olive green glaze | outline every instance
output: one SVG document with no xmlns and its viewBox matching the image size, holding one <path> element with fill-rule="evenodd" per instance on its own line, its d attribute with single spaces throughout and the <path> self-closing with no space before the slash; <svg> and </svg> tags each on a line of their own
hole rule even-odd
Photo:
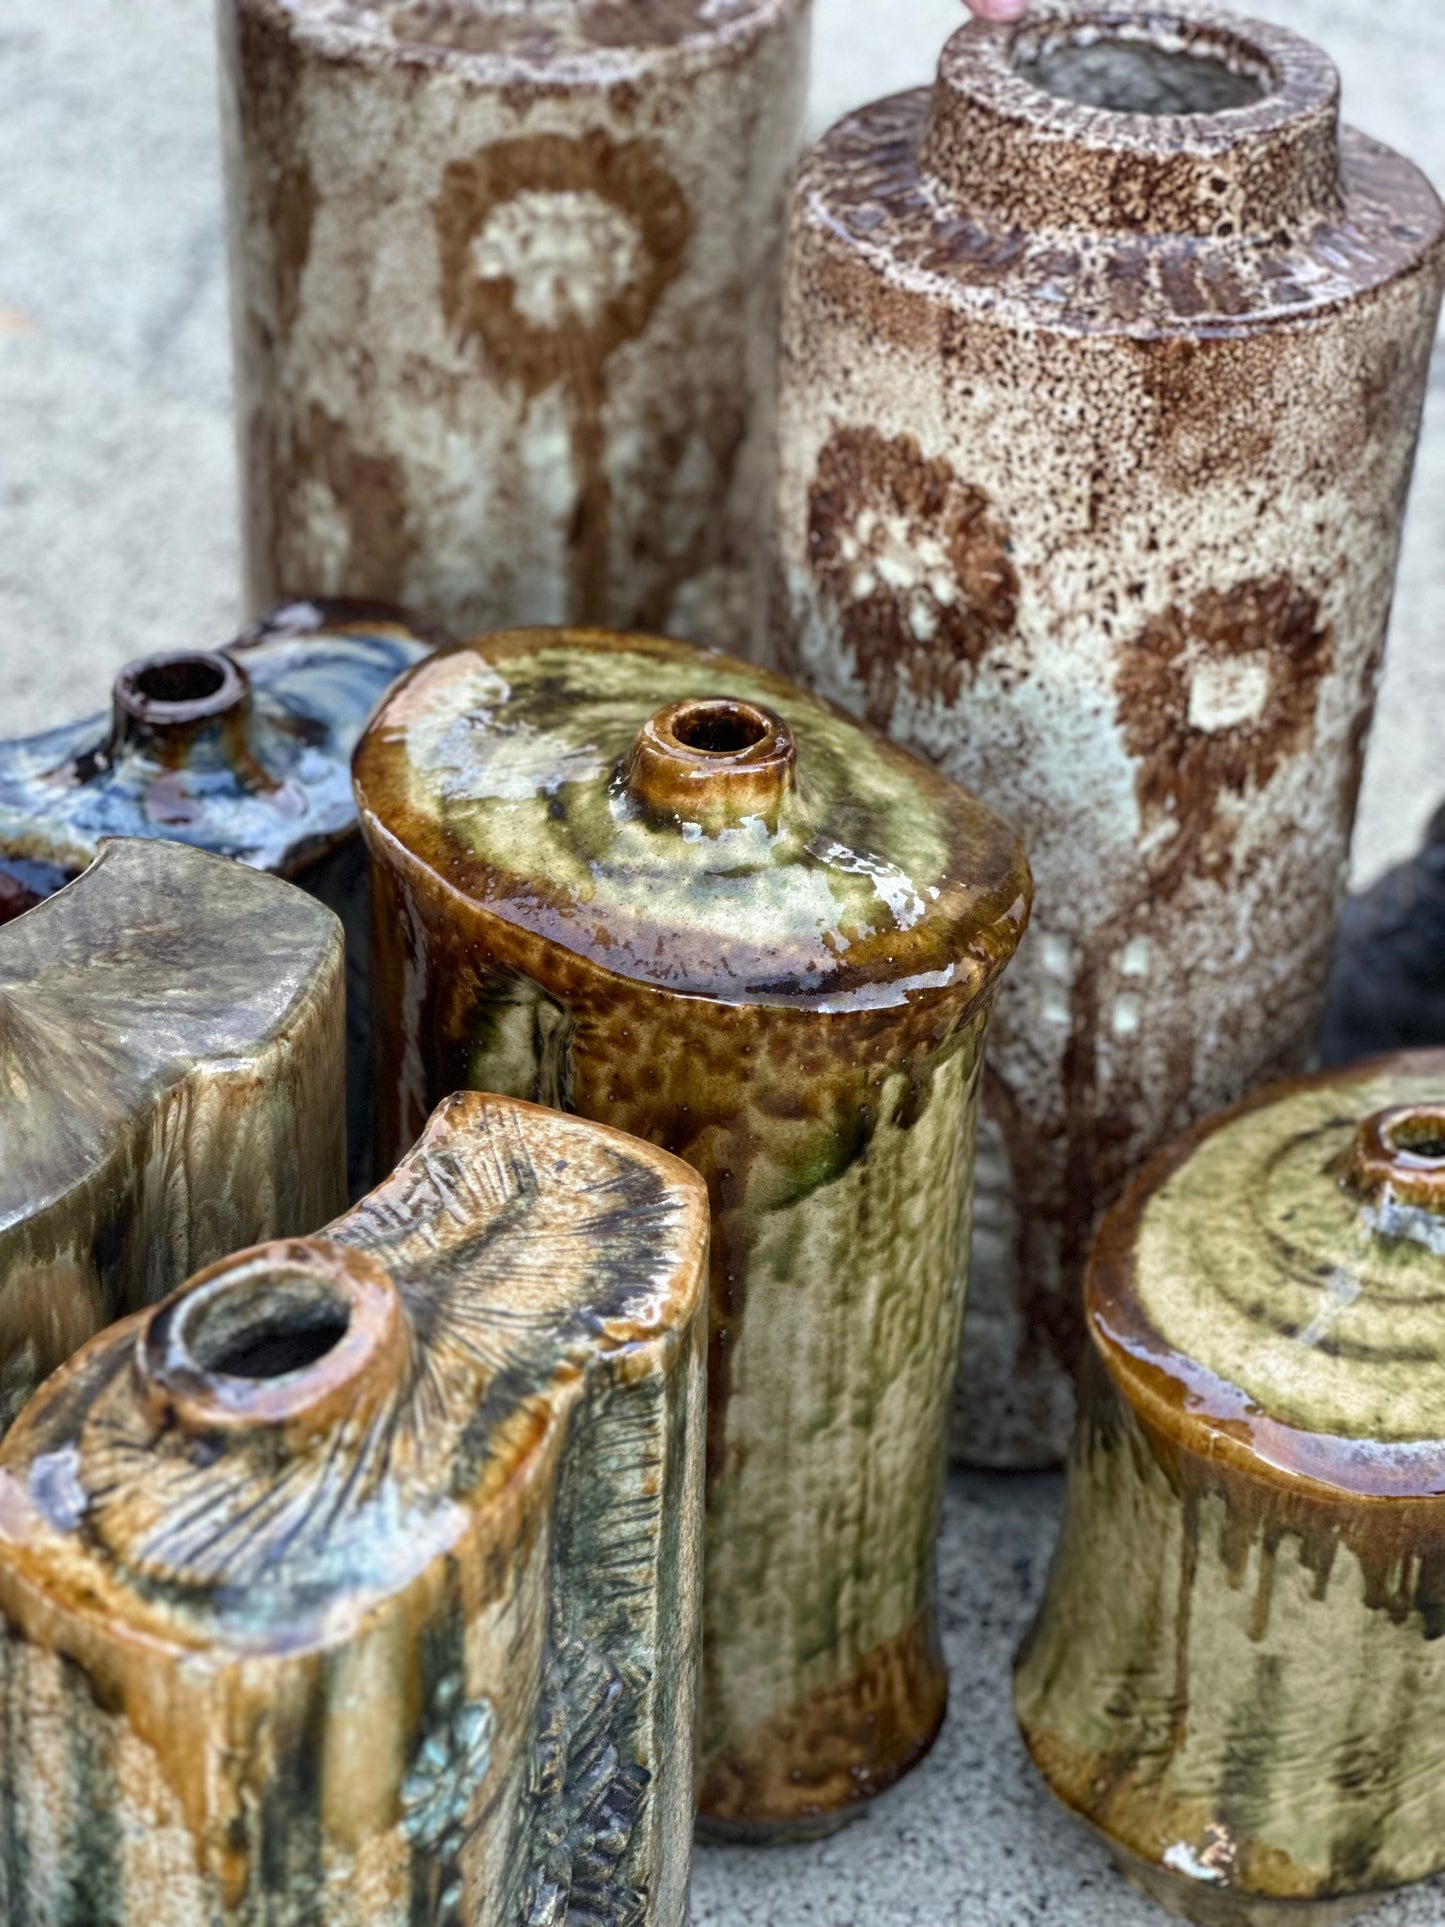
<svg viewBox="0 0 1445 1927">
<path fill-rule="evenodd" d="M 190 1271 L 247 1242 L 310 1230 L 345 1201 L 344 988 L 341 926 L 330 912 L 290 885 L 203 852 L 161 841 L 109 840 L 80 879 L 0 929 L 0 1429 L 9 1424 L 38 1382 L 104 1326 L 173 1290 Z"/>
<path fill-rule="evenodd" d="M 391 1179 L 318 1238 L 257 1246 L 203 1272 L 165 1304 L 100 1336 L 40 1392 L 0 1451 L 0 1912 L 7 1921 L 158 1927 L 498 1927 L 569 1920 L 599 1927 L 683 1927 L 690 1860 L 705 1368 L 706 1197 L 694 1172 L 620 1134 L 499 1098 L 452 1097 Z"/>
<path fill-rule="evenodd" d="M 1343 1920 L 1389 1889 L 1445 1868 L 1445 1554 L 1445 1056 L 1417 1055 L 1275 1088 L 1193 1132 L 1155 1162 L 1106 1221 L 1089 1270 L 1087 1312 L 1092 1351 L 1062 1536 L 1044 1605 L 1018 1665 L 1016 1707 L 1031 1753 L 1058 1796 L 1106 1835 L 1130 1877 L 1183 1916 L 1209 1927 Z"/>
<path fill-rule="evenodd" d="M 706 1603 L 700 1777 L 703 1820 L 714 1831 L 757 1837 L 826 1830 L 922 1756 L 942 1719 L 947 1687 L 937 1643 L 933 1557 L 954 1342 L 963 1310 L 974 1105 L 983 1036 L 997 980 L 1028 916 L 1028 870 L 1013 834 L 964 794 L 897 749 L 763 670 L 678 644 L 573 631 L 492 636 L 410 675 L 375 719 L 355 759 L 358 799 L 373 862 L 382 1148 L 410 1143 L 435 1094 L 464 1083 L 555 1103 L 668 1147 L 707 1178 L 713 1217 Z"/>
</svg>

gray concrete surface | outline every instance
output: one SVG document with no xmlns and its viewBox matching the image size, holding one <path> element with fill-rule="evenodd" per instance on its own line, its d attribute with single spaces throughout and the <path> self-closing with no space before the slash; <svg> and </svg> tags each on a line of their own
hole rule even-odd
<svg viewBox="0 0 1445 1927">
<path fill-rule="evenodd" d="M 207 0 L 0 0 L 0 736 L 21 733 L 101 705 L 116 663 L 148 649 L 223 640 L 240 615 L 212 30 Z M 1008 1712 L 1008 1662 L 1042 1585 L 1059 1495 L 1057 1480 L 956 1479 L 950 1487 L 942 1585 L 954 1707 L 939 1746 L 909 1782 L 835 1840 L 788 1851 L 707 1850 L 699 1855 L 693 1915 L 698 1927 L 1143 1927 L 1162 1918 L 1118 1884 L 1102 1852 L 1054 1811 L 1026 1764 Z M 1356 874 L 1365 878 L 1409 850 L 1445 782 L 1445 363 L 1438 362 L 1356 852 Z M 1445 7 L 1440 0 L 1258 0 L 1257 11 L 1322 39 L 1343 67 L 1350 117 L 1409 151 L 1445 182 Z M 815 126 L 871 95 L 923 81 L 960 9 L 957 0 L 820 0 Z M 1398 1898 L 1372 1917 L 1380 1927 L 1441 1927 L 1445 1885 Z"/>
</svg>

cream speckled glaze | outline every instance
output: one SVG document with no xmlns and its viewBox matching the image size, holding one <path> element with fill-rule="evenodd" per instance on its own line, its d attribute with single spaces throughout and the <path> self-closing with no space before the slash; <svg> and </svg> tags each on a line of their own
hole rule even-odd
<svg viewBox="0 0 1445 1927">
<path fill-rule="evenodd" d="M 231 212 L 238 393 L 250 596 L 259 605 L 277 592 L 387 594 L 466 632 L 511 622 L 586 621 L 651 627 L 722 644 L 753 633 L 760 617 L 773 424 L 781 213 L 801 134 L 811 0 L 222 0 L 223 80 Z"/>
<path fill-rule="evenodd" d="M 1022 27 L 968 25 L 945 49 L 936 90 L 880 102 L 839 123 L 806 161 L 794 205 L 787 281 L 775 629 L 782 666 L 890 731 L 1012 818 L 1029 848 L 1039 892 L 1034 929 L 1003 989 L 989 1052 L 974 1264 L 956 1442 L 967 1458 L 994 1464 L 1044 1463 L 1063 1452 L 1072 1415 L 1079 1276 L 1098 1213 L 1168 1135 L 1270 1076 L 1301 1067 L 1317 1025 L 1374 694 L 1445 258 L 1440 203 L 1413 167 L 1338 122 L 1338 79 L 1325 56 L 1290 33 L 1205 6 L 1041 0 Z"/>
</svg>

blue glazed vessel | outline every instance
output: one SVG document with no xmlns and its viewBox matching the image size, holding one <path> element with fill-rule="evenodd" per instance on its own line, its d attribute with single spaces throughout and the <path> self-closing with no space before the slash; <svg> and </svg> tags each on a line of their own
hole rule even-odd
<svg viewBox="0 0 1445 1927">
<path fill-rule="evenodd" d="M 116 677 L 111 713 L 0 745 L 0 924 L 26 911 L 89 867 L 104 836 L 157 837 L 190 844 L 292 880 L 339 915 L 347 935 L 349 1184 L 356 1196 L 372 1179 L 371 1064 L 368 975 L 369 899 L 350 778 L 351 752 L 374 707 L 397 677 L 447 640 L 436 632 L 421 631 L 386 604 L 296 601 L 280 605 L 221 650 L 165 653 L 130 663 Z"/>
</svg>

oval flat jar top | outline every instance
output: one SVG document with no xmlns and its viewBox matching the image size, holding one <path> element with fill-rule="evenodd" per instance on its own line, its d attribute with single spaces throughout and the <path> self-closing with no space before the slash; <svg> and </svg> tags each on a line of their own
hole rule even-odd
<svg viewBox="0 0 1445 1927">
<path fill-rule="evenodd" d="M 455 888 L 511 923 L 624 976 L 685 993 L 733 1001 L 849 1008 L 902 1002 L 912 992 L 988 984 L 1016 946 L 1028 913 L 1028 868 L 1014 833 L 967 794 L 908 755 L 763 669 L 686 645 L 588 632 L 527 631 L 488 638 L 412 674 L 379 714 L 358 751 L 355 774 L 365 821 Z"/>
</svg>

